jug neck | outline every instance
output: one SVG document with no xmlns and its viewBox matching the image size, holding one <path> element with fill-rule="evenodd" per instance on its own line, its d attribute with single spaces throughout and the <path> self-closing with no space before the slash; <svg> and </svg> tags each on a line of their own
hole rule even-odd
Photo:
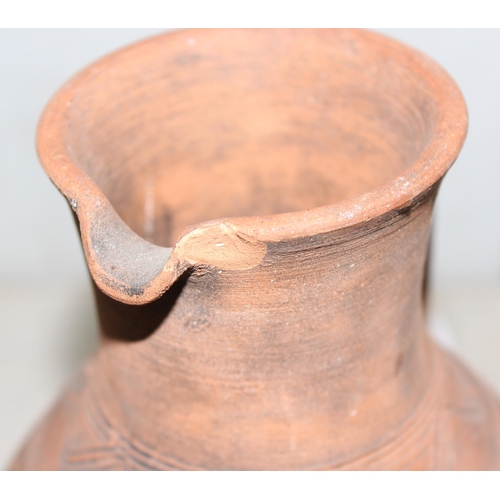
<svg viewBox="0 0 500 500">
<path fill-rule="evenodd" d="M 103 341 L 92 367 L 92 391 L 108 420 L 123 435 L 193 468 L 315 468 L 348 461 L 394 433 L 425 399 L 432 375 L 432 349 L 425 331 L 422 294 L 431 215 L 436 189 L 409 209 L 390 212 L 356 227 L 284 242 L 269 242 L 267 255 L 258 267 L 250 270 L 226 271 L 208 267 L 181 279 L 158 301 L 139 307 L 116 302 L 96 289 Z"/>
</svg>

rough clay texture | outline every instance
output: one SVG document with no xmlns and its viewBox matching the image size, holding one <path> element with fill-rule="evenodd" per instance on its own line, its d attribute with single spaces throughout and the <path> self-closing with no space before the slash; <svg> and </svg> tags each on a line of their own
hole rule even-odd
<svg viewBox="0 0 500 500">
<path fill-rule="evenodd" d="M 461 94 L 447 74 L 427 57 L 379 35 L 355 30 L 189 30 L 157 37 L 115 53 L 89 67 L 62 88 L 46 108 L 39 127 L 38 150 L 45 170 L 76 211 L 88 265 L 94 280 L 102 334 L 101 347 L 19 452 L 12 469 L 494 469 L 500 468 L 500 407 L 496 398 L 455 359 L 435 346 L 425 331 L 423 293 L 431 214 L 440 181 L 457 156 L 466 135 L 467 115 Z"/>
</svg>

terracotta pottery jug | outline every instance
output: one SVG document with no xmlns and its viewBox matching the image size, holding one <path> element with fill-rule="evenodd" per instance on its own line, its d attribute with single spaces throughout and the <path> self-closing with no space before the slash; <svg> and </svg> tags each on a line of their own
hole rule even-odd
<svg viewBox="0 0 500 500">
<path fill-rule="evenodd" d="M 496 397 L 453 357 L 436 346 L 425 331 L 423 289 L 432 208 L 440 182 L 458 155 L 466 134 L 467 116 L 463 99 L 455 83 L 433 60 L 401 44 L 374 33 L 350 30 L 190 30 L 166 34 L 126 48 L 90 66 L 63 87 L 46 107 L 39 126 L 37 144 L 41 163 L 76 214 L 86 259 L 93 279 L 101 329 L 101 347 L 23 447 L 11 468 L 22 469 L 500 469 L 500 407 Z"/>
</svg>

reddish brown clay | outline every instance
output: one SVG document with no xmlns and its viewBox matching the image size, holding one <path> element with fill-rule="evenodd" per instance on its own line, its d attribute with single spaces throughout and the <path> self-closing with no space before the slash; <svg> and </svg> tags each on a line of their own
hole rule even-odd
<svg viewBox="0 0 500 500">
<path fill-rule="evenodd" d="M 432 207 L 440 181 L 457 156 L 466 135 L 466 107 L 457 86 L 439 66 L 420 53 L 377 34 L 353 30 L 205 30 L 175 32 L 131 46 L 92 65 L 61 89 L 45 110 L 39 127 L 38 151 L 45 169 L 77 214 L 87 263 L 95 282 L 102 337 L 98 352 L 29 440 L 13 463 L 13 469 L 491 469 L 500 467 L 500 407 L 496 399 L 457 360 L 437 348 L 425 331 L 422 293 Z"/>
</svg>

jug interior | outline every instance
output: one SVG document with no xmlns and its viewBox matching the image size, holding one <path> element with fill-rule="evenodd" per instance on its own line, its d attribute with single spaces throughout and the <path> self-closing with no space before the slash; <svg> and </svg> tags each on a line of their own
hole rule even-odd
<svg viewBox="0 0 500 500">
<path fill-rule="evenodd" d="M 398 176 L 416 160 L 430 140 L 436 121 L 435 104 L 426 83 L 389 44 L 384 52 L 373 46 L 373 37 L 341 30 L 240 30 L 178 32 L 119 52 L 91 74 L 68 105 L 66 141 L 74 161 L 95 181 L 123 220 L 138 234 L 156 245 L 172 246 L 186 226 L 213 219 L 238 216 L 261 216 L 308 209 L 329 204 L 367 192 Z"/>
</svg>

